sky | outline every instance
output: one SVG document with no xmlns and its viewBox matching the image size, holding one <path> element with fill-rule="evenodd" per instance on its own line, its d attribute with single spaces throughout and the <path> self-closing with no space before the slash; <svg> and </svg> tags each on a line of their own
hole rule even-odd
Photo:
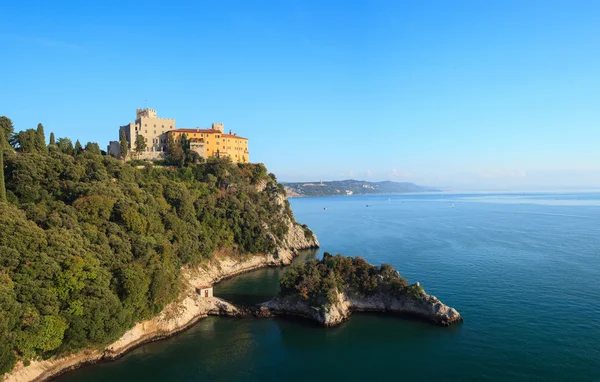
<svg viewBox="0 0 600 382">
<path fill-rule="evenodd" d="M 600 2 L 571 0 L 378 1 L 325 0 L 231 1 L 25 1 L 2 1 L 0 31 L 0 114 L 10 117 L 18 131 L 43 123 L 47 134 L 100 143 L 101 148 L 118 138 L 118 127 L 135 120 L 135 108 L 151 107 L 162 117 L 175 118 L 177 127 L 209 127 L 212 122 L 224 122 L 225 128 L 249 139 L 250 161 L 263 163 L 283 182 L 345 179 L 406 181 L 453 190 L 600 188 Z"/>
</svg>

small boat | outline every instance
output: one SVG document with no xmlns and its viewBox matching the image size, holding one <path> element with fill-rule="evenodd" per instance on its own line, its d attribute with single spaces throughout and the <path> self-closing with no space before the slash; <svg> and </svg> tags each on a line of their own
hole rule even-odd
<svg viewBox="0 0 600 382">
<path fill-rule="evenodd" d="M 366 206 L 367 207 L 369 207 L 368 203 Z"/>
<path fill-rule="evenodd" d="M 451 207 L 451 208 L 455 208 L 454 203 L 453 203 Z"/>
<path fill-rule="evenodd" d="M 325 210 L 327 210 L 327 207 L 322 208 Z"/>
</svg>

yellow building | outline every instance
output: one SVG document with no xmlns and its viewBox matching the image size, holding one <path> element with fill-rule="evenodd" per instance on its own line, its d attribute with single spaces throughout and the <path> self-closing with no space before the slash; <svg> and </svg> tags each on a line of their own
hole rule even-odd
<svg viewBox="0 0 600 382">
<path fill-rule="evenodd" d="M 187 128 L 181 128 L 172 130 L 168 132 L 168 138 L 180 143 L 184 134 L 190 142 L 190 148 L 204 158 L 215 157 L 229 157 L 234 162 L 249 163 L 248 139 L 238 136 L 230 131 L 229 134 L 224 133 L 224 125 L 221 123 L 213 123 L 211 129 Z"/>
</svg>

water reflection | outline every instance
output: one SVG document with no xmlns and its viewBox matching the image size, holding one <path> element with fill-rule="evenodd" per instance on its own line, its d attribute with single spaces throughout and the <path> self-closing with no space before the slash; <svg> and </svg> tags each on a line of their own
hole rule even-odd
<svg viewBox="0 0 600 382">
<path fill-rule="evenodd" d="M 279 281 L 285 271 L 286 267 L 278 267 L 276 268 L 265 268 L 243 274 L 215 285 L 214 290 L 214 296 L 239 304 L 256 304 L 267 301 L 274 297 L 279 291 Z M 293 264 L 317 257 L 320 252 L 318 249 L 300 251 L 298 256 L 294 259 Z"/>
</svg>

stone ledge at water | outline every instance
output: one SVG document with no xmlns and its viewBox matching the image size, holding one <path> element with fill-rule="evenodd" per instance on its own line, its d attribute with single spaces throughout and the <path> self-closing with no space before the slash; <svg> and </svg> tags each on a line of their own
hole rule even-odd
<svg viewBox="0 0 600 382">
<path fill-rule="evenodd" d="M 299 316 L 309 318 L 327 327 L 337 326 L 349 318 L 352 312 L 380 312 L 409 315 L 443 326 L 449 326 L 463 320 L 459 313 L 454 309 L 444 304 L 434 296 L 427 295 L 421 288 L 420 296 L 415 297 L 408 295 L 397 297 L 383 293 L 379 293 L 369 296 L 351 293 L 337 293 L 337 298 L 334 303 L 316 307 L 312 306 L 305 300 L 297 296 L 278 297 L 261 305 L 261 309 L 274 314 Z"/>
</svg>

